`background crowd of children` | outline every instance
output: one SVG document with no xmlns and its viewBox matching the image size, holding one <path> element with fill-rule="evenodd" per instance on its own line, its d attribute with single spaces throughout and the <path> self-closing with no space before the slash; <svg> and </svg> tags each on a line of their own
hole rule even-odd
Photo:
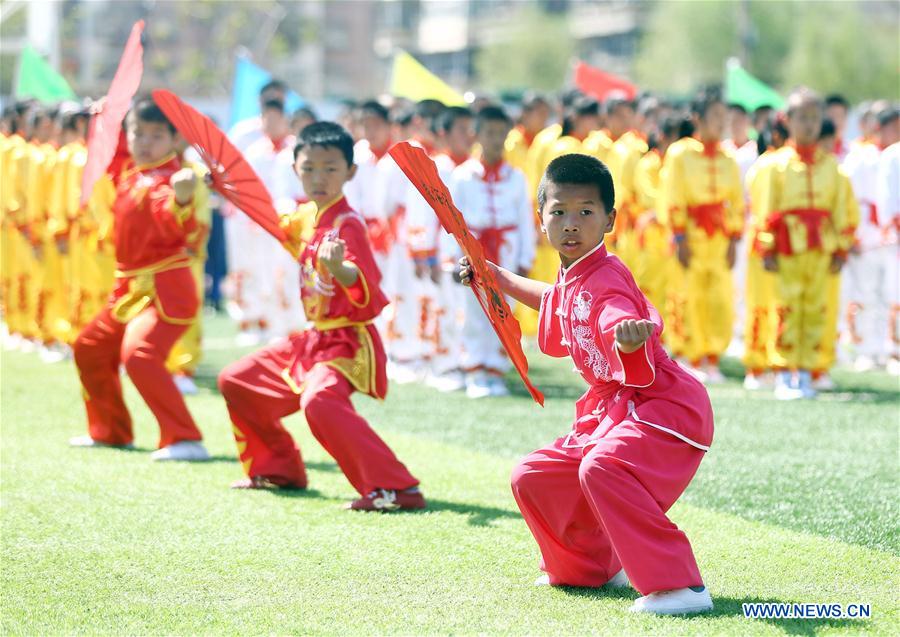
<svg viewBox="0 0 900 637">
<path fill-rule="evenodd" d="M 364 216 L 390 305 L 379 320 L 393 382 L 423 382 L 443 391 L 463 390 L 471 399 L 507 393 L 502 377 L 510 365 L 474 300 L 453 275 L 459 249 L 440 228 L 432 211 L 386 152 L 394 141 L 411 140 L 433 157 L 468 223 L 492 260 L 508 269 L 552 282 L 559 266 L 558 257 L 536 230 L 536 184 L 549 162 L 565 153 L 585 153 L 606 162 L 615 178 L 617 221 L 607 247 L 622 258 L 665 320 L 664 345 L 705 383 L 722 382 L 719 360 L 726 354 L 743 357 L 747 389 L 774 388 L 778 398 L 810 397 L 833 386 L 828 373 L 838 359 L 862 371 L 878 366 L 900 374 L 898 247 L 900 164 L 900 119 L 896 105 L 883 101 L 851 106 L 841 97 L 795 91 L 785 113 L 763 107 L 750 113 L 706 87 L 689 104 L 674 104 L 649 94 L 632 101 L 612 96 L 602 102 L 573 90 L 555 99 L 534 94 L 502 106 L 480 96 L 468 107 L 387 98 L 349 105 L 339 120 L 354 135 L 357 173 L 346 189 L 347 202 Z M 4 110 L 0 140 L 0 208 L 2 215 L 2 303 L 6 347 L 38 351 L 47 362 L 65 359 L 74 338 L 104 303 L 114 282 L 111 179 L 102 180 L 85 206 L 80 193 L 89 110 L 83 104 L 65 103 L 51 107 L 21 101 Z M 190 246 L 199 287 L 216 305 L 223 293 L 229 314 L 239 323 L 238 345 L 256 345 L 304 328 L 299 265 L 247 217 L 213 198 L 195 202 L 198 227 Z M 261 115 L 236 125 L 229 135 L 261 177 L 280 213 L 290 212 L 307 199 L 292 169 L 295 136 L 316 117 L 310 109 L 285 112 L 286 84 L 273 80 L 260 91 Z M 196 390 L 191 380 L 201 353 L 200 317 L 172 351 L 167 365 L 183 392 Z M 517 313 L 526 336 L 535 334 L 536 312 L 519 306 Z M 848 120 L 858 119 L 859 138 L 847 139 Z M 128 156 L 122 146 L 109 173 Z"/>
</svg>

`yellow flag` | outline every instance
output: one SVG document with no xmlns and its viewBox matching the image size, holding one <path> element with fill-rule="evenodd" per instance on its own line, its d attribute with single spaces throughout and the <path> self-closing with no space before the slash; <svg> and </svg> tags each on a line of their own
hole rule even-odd
<svg viewBox="0 0 900 637">
<path fill-rule="evenodd" d="M 462 96 L 438 77 L 429 71 L 411 55 L 405 51 L 399 50 L 394 57 L 390 91 L 393 95 L 416 101 L 427 99 L 436 99 L 447 105 L 465 105 L 465 101 Z"/>
</svg>

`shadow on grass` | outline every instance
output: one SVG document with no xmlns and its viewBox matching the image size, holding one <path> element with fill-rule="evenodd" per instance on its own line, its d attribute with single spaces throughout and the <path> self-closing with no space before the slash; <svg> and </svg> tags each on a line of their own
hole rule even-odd
<svg viewBox="0 0 900 637">
<path fill-rule="evenodd" d="M 723 617 L 744 617 L 743 604 L 789 604 L 796 603 L 775 599 L 722 597 L 713 595 L 714 611 L 693 615 L 673 615 L 668 618 L 676 627 L 676 632 L 690 632 L 690 626 L 693 621 L 699 626 L 710 618 Z M 824 629 L 847 628 L 855 627 L 863 630 L 866 626 L 863 620 L 832 618 L 809 619 L 801 618 L 745 618 L 749 622 L 765 622 L 781 629 L 785 634 L 792 635 L 814 636 Z M 621 599 L 630 602 L 638 597 L 639 593 L 630 588 L 609 589 L 605 588 L 559 587 L 559 589 L 569 595 L 588 598 Z"/>
<path fill-rule="evenodd" d="M 492 522 L 501 519 L 521 519 L 520 512 L 494 507 L 488 507 L 475 504 L 454 502 L 427 498 L 428 508 L 420 511 L 414 511 L 404 512 L 408 514 L 420 514 L 446 511 L 467 516 L 467 524 L 483 527 L 490 526 Z"/>
</svg>

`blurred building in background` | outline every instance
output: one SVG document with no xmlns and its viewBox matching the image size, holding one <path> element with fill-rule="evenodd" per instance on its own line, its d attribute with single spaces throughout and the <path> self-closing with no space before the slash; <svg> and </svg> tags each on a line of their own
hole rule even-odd
<svg viewBox="0 0 900 637">
<path fill-rule="evenodd" d="M 277 76 L 286 78 L 299 93 L 312 100 L 343 98 L 359 99 L 385 91 L 394 50 L 402 47 L 455 87 L 465 89 L 477 85 L 476 57 L 482 48 L 509 38 L 523 15 L 536 10 L 565 18 L 580 58 L 590 63 L 627 76 L 640 39 L 639 18 L 647 9 L 646 3 L 619 1 L 542 0 L 534 3 L 517 0 L 389 0 L 276 1 L 50 0 L 5 0 L 0 7 L 3 73 L 0 77 L 0 94 L 10 94 L 16 55 L 27 41 L 48 59 L 80 93 L 94 95 L 105 93 L 132 23 L 139 19 L 147 20 L 145 51 L 145 86 L 167 85 L 188 96 L 209 97 L 228 94 L 235 54 L 244 53 Z"/>
<path fill-rule="evenodd" d="M 647 89 L 685 96 L 697 83 L 721 80 L 726 58 L 737 57 L 749 71 L 784 92 L 801 81 L 826 92 L 843 90 L 852 100 L 897 95 L 896 59 L 900 59 L 900 2 L 889 0 L 842 2 L 771 0 L 706 0 L 702 2 L 639 0 L 0 0 L 0 96 L 10 97 L 19 52 L 28 43 L 57 68 L 79 94 L 97 96 L 106 91 L 132 23 L 146 19 L 144 88 L 166 86 L 186 97 L 207 102 L 228 100 L 237 56 L 242 55 L 289 82 L 294 90 L 312 102 L 367 98 L 387 90 L 394 51 L 404 49 L 456 89 L 496 93 L 534 88 L 554 92 L 566 86 L 575 58 L 628 79 Z"/>
</svg>

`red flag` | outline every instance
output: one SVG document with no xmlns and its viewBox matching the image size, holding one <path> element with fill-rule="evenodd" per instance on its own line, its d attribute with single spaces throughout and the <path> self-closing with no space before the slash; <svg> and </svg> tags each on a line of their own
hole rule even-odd
<svg viewBox="0 0 900 637">
<path fill-rule="evenodd" d="M 630 100 L 635 98 L 637 94 L 637 87 L 617 76 L 602 71 L 583 62 L 579 61 L 575 68 L 574 82 L 577 88 L 584 93 L 602 101 L 611 97 L 620 96 Z"/>
<path fill-rule="evenodd" d="M 131 105 L 132 100 L 140 85 L 143 71 L 141 37 L 145 23 L 141 20 L 134 24 L 107 95 L 96 106 L 96 112 L 91 121 L 87 144 L 87 159 L 82 177 L 81 192 L 81 204 L 85 205 L 92 194 L 95 183 L 107 169 L 115 154 L 119 140 L 122 122 Z"/>
<path fill-rule="evenodd" d="M 436 166 L 423 149 L 402 141 L 391 147 L 389 153 L 434 211 L 444 229 L 453 236 L 468 259 L 474 273 L 472 290 L 510 358 L 534 400 L 543 406 L 544 396 L 528 379 L 528 363 L 521 346 L 521 329 L 485 259 L 481 245 L 469 230 L 461 213 L 454 205 L 449 191 L 440 178 Z"/>
<path fill-rule="evenodd" d="M 283 244 L 287 241 L 287 236 L 281 226 L 279 217 L 275 210 L 270 194 L 251 166 L 217 126 L 208 118 L 167 90 L 154 90 L 152 94 L 154 100 L 186 141 L 194 147 L 210 170 L 210 186 L 242 211 Z"/>
</svg>

